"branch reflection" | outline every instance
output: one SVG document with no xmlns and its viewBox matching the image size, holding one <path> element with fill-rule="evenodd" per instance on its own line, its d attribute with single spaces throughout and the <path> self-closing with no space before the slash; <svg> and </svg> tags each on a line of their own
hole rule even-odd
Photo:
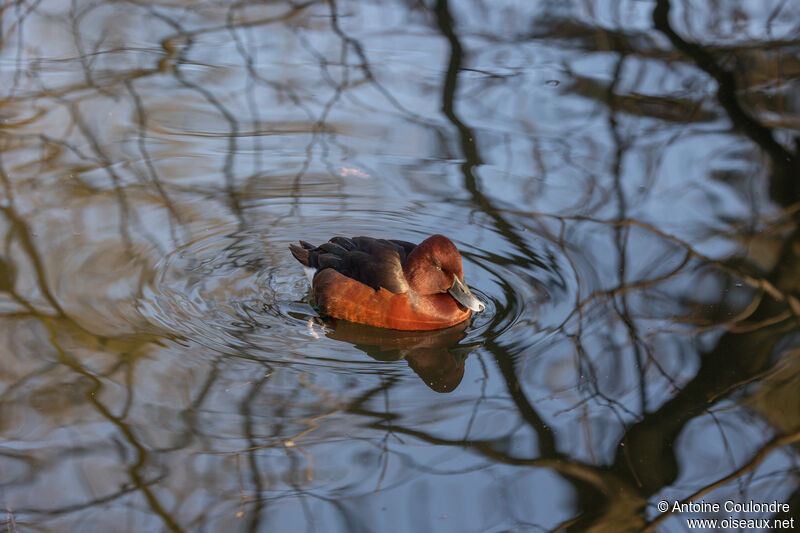
<svg viewBox="0 0 800 533">
<path fill-rule="evenodd" d="M 21 0 L 0 7 L 0 194 L 0 512 L 0 529 L 75 530 L 246 530 L 373 531 L 389 525 L 426 531 L 435 517 L 457 530 L 629 530 L 670 528 L 677 517 L 653 511 L 657 499 L 768 497 L 800 506 L 797 470 L 800 388 L 800 206 L 797 77 L 800 67 L 797 8 L 787 0 L 708 4 L 692 0 L 605 3 L 314 0 L 293 2 Z M 285 249 L 291 239 L 327 236 L 332 230 L 408 238 L 443 231 L 458 241 L 478 288 L 495 303 L 493 312 L 448 330 L 421 334 L 330 322 L 320 337 L 292 312 L 308 288 Z M 399 375 L 407 365 L 437 396 Z"/>
</svg>

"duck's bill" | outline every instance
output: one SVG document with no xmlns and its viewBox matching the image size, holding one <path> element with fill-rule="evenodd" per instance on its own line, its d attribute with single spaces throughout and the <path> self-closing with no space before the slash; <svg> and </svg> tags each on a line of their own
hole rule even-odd
<svg viewBox="0 0 800 533">
<path fill-rule="evenodd" d="M 471 292 L 465 283 L 456 276 L 454 277 L 453 285 L 448 289 L 448 293 L 458 302 L 474 312 L 480 312 L 485 309 L 485 305 L 476 298 Z"/>
</svg>

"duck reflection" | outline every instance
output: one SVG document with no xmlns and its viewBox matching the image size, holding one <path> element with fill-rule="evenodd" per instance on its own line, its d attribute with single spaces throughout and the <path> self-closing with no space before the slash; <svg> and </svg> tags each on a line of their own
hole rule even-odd
<svg viewBox="0 0 800 533">
<path fill-rule="evenodd" d="M 398 361 L 404 359 L 425 384 L 433 390 L 440 393 L 451 392 L 459 386 L 464 374 L 465 362 L 470 352 L 480 344 L 458 344 L 466 335 L 465 331 L 467 322 L 445 329 L 427 332 L 390 330 L 344 321 L 329 319 L 324 322 L 327 327 L 326 337 L 350 343 L 377 361 Z"/>
</svg>

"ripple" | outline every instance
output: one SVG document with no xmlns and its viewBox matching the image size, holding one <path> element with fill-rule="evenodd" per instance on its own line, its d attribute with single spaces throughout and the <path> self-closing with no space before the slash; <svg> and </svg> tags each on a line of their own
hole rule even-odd
<svg viewBox="0 0 800 533">
<path fill-rule="evenodd" d="M 542 240 L 538 245 L 543 257 L 549 257 L 551 261 L 535 266 L 501 262 L 499 257 L 478 252 L 470 252 L 465 254 L 469 262 L 481 272 L 479 285 L 473 289 L 487 304 L 487 310 L 473 319 L 470 339 L 480 341 L 488 339 L 506 345 L 513 343 L 506 337 L 513 337 L 516 351 L 522 351 L 532 342 L 534 333 L 552 328 L 567 318 L 571 309 L 570 303 L 574 297 L 574 286 L 563 281 L 570 268 L 568 260 L 561 254 L 557 253 L 558 248 Z"/>
<path fill-rule="evenodd" d="M 137 322 L 143 321 L 162 337 L 183 346 L 201 346 L 214 352 L 277 363 L 298 363 L 327 369 L 334 374 L 377 374 L 398 377 L 397 368 L 387 367 L 386 361 L 406 359 L 412 349 L 422 361 L 419 350 L 431 348 L 419 339 L 406 339 L 401 347 L 380 333 L 369 342 L 348 340 L 348 336 L 334 334 L 336 327 L 321 321 L 313 310 L 309 285 L 300 267 L 287 250 L 289 243 L 301 239 L 319 243 L 335 235 L 364 235 L 420 241 L 436 232 L 450 236 L 462 252 L 466 282 L 487 307 L 484 312 L 473 315 L 463 335 L 438 343 L 437 353 L 450 353 L 460 361 L 486 342 L 501 346 L 512 356 L 525 352 L 544 334 L 568 319 L 576 298 L 577 284 L 566 281 L 575 278 L 574 265 L 555 242 L 531 232 L 525 232 L 524 250 L 509 248 L 506 238 L 489 224 L 465 227 L 441 214 L 461 207 L 450 203 L 409 203 L 399 208 L 377 209 L 369 195 L 347 197 L 357 215 L 341 217 L 343 199 L 320 189 L 320 197 L 304 197 L 302 203 L 294 206 L 291 197 L 273 197 L 267 202 L 249 205 L 261 221 L 243 229 L 232 220 L 222 219 L 194 231 L 191 240 L 166 252 L 153 264 L 136 302 Z M 288 209 L 295 214 L 280 219 L 280 231 L 273 232 L 267 224 L 275 221 L 276 210 Z M 438 358 L 447 367 L 450 360 L 429 351 L 424 356 Z M 312 217 L 301 215 L 305 212 L 315 213 Z M 414 376 L 406 371 L 402 376 Z"/>
<path fill-rule="evenodd" d="M 205 235 L 167 254 L 155 267 L 158 273 L 153 283 L 144 290 L 138 307 L 143 317 L 167 331 L 176 333 L 185 339 L 213 349 L 225 351 L 248 349 L 257 345 L 253 335 L 273 328 L 285 319 L 275 298 L 277 270 L 270 262 L 272 255 L 264 250 L 264 244 L 254 231 L 229 231 L 230 228 L 209 228 Z"/>
</svg>

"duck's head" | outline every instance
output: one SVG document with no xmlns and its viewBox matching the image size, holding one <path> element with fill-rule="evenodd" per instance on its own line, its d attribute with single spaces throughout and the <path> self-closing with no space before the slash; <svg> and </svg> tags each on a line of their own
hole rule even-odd
<svg viewBox="0 0 800 533">
<path fill-rule="evenodd" d="M 449 293 L 458 303 L 475 312 L 483 311 L 485 307 L 471 292 L 463 280 L 463 272 L 461 255 L 452 241 L 445 236 L 437 234 L 430 237 L 414 248 L 408 256 L 403 268 L 404 274 L 410 288 L 419 294 L 424 295 L 443 293 Z"/>
</svg>

